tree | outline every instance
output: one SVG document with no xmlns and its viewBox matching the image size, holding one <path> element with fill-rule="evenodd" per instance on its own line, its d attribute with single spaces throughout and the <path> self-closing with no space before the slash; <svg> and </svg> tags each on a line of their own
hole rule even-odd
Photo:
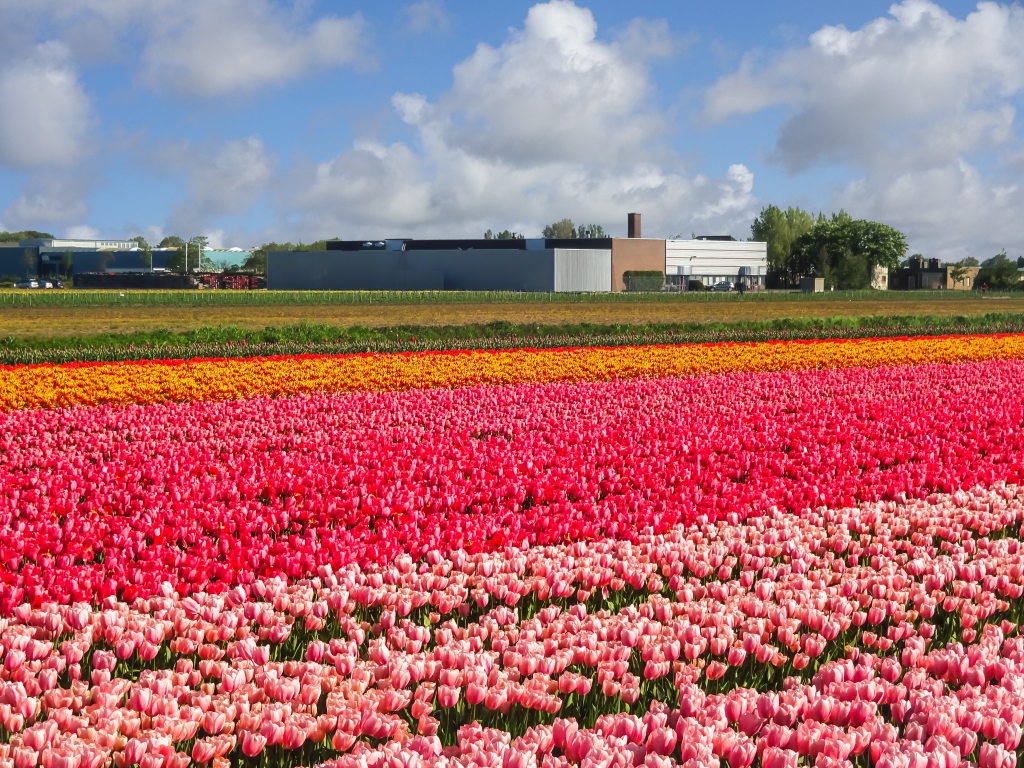
<svg viewBox="0 0 1024 768">
<path fill-rule="evenodd" d="M 73 265 L 73 255 L 71 250 L 65 250 L 63 253 L 61 263 L 62 274 L 65 278 L 69 278 Z"/>
<path fill-rule="evenodd" d="M 869 287 L 874 267 L 879 266 L 891 269 L 898 267 L 906 251 L 906 237 L 897 230 L 882 223 L 853 219 L 843 210 L 828 219 L 820 215 L 812 229 L 794 241 L 785 272 L 792 281 L 805 274 L 812 274 L 824 278 L 826 289 L 863 289 Z"/>
<path fill-rule="evenodd" d="M 575 227 L 571 219 L 565 218 L 565 219 L 555 222 L 544 227 L 542 235 L 545 239 L 571 239 L 576 237 L 576 232 Z"/>
<path fill-rule="evenodd" d="M 976 281 L 976 285 L 986 283 L 990 289 L 1006 290 L 1021 287 L 1020 275 L 1017 270 L 1016 262 L 1009 259 L 1004 251 L 983 262 Z"/>
<path fill-rule="evenodd" d="M 172 234 L 171 236 L 167 236 L 162 239 L 158 246 L 160 248 L 179 248 L 185 246 L 185 241 L 181 238 Z"/>
<path fill-rule="evenodd" d="M 36 253 L 30 248 L 24 248 L 22 255 L 22 263 L 26 272 L 26 277 L 31 277 L 36 275 L 38 270 Z"/>
<path fill-rule="evenodd" d="M 212 262 L 204 253 L 208 243 L 207 237 L 199 235 L 191 238 L 188 243 L 188 251 L 189 267 L 194 271 L 208 271 L 212 270 L 214 266 Z"/>
<path fill-rule="evenodd" d="M 105 272 L 109 264 L 112 259 L 112 255 L 106 251 L 101 251 L 98 260 L 98 272 Z"/>
<path fill-rule="evenodd" d="M 49 233 L 32 230 L 27 230 L 23 231 L 13 232 L 0 231 L 0 242 L 17 242 L 28 239 L 54 239 L 53 235 Z"/>
<path fill-rule="evenodd" d="M 484 239 L 512 240 L 513 239 L 524 239 L 523 235 L 511 231 L 507 229 L 496 234 L 489 229 L 484 234 Z"/>
<path fill-rule="evenodd" d="M 140 248 L 140 261 L 143 267 L 151 270 L 153 262 L 152 249 L 144 237 L 140 235 L 131 239 L 138 243 Z"/>
<path fill-rule="evenodd" d="M 603 238 L 607 237 L 601 225 L 593 224 L 581 225 L 578 230 L 578 237 L 586 239 L 597 238 Z"/>
<path fill-rule="evenodd" d="M 264 244 L 253 250 L 250 256 L 243 262 L 242 270 L 265 274 L 267 263 L 267 254 L 271 252 L 302 251 L 319 251 L 326 250 L 326 239 L 306 244 L 301 242 L 294 244 L 290 242 L 280 243 L 272 242 Z"/>
<path fill-rule="evenodd" d="M 964 282 L 970 268 L 978 266 L 978 260 L 973 257 L 965 257 L 953 265 L 950 274 L 956 286 Z"/>
<path fill-rule="evenodd" d="M 767 243 L 767 252 L 768 268 L 770 272 L 784 274 L 789 272 L 788 263 L 793 244 L 796 240 L 810 231 L 815 226 L 815 220 L 809 213 L 799 208 L 789 207 L 785 212 L 773 205 L 764 208 L 751 226 L 751 240 Z"/>
</svg>

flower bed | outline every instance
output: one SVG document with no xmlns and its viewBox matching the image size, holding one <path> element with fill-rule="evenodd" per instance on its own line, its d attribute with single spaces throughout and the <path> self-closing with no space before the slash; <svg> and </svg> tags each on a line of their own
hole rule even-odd
<svg viewBox="0 0 1024 768">
<path fill-rule="evenodd" d="M 1024 545 L 1024 345 L 1015 336 L 821 343 L 280 359 L 6 369 L 1 373 L 8 411 L 0 415 L 0 768 L 325 765 L 335 768 L 671 768 L 797 768 L 1013 768 L 1024 719 Z M 121 403 L 10 410 L 21 403 L 51 406 L 70 400 Z"/>
<path fill-rule="evenodd" d="M 753 371 L 856 367 L 1024 358 L 1024 334 L 932 337 L 645 346 L 345 355 L 302 355 L 271 357 L 20 366 L 0 368 L 0 411 L 42 407 L 235 399 L 303 393 L 409 389 L 531 382 L 581 381 Z"/>
<path fill-rule="evenodd" d="M 220 590 L 272 575 L 302 579 L 322 565 L 392 561 L 397 555 L 496 548 L 608 537 L 633 541 L 647 527 L 659 533 L 703 515 L 736 517 L 822 505 L 834 507 L 1017 480 L 1024 476 L 1024 362 L 998 361 L 955 365 L 795 372 L 299 397 L 169 405 L 22 411 L 1 416 L 0 513 L 18 522 L 0 528 L 0 611 L 24 601 L 99 601 L 112 594 L 147 597 L 167 580 L 184 596 L 193 590 Z"/>
<path fill-rule="evenodd" d="M 842 510 L 766 515 L 743 523 L 702 526 L 627 543 L 608 540 L 474 555 L 430 556 L 421 567 L 406 555 L 387 566 L 320 568 L 318 576 L 290 584 L 276 578 L 214 595 L 174 596 L 168 583 L 158 596 L 128 604 L 109 598 L 99 610 L 85 605 L 20 607 L 3 623 L 4 665 L 0 719 L 11 744 L 0 752 L 16 762 L 26 749 L 86 765 L 177 765 L 261 756 L 275 766 L 336 760 L 338 765 L 531 765 L 540 760 L 556 764 L 669 765 L 792 766 L 802 759 L 829 766 L 867 755 L 877 766 L 1013 762 L 1024 711 L 1024 639 L 1015 635 L 1024 583 L 1024 552 L 1016 535 L 1024 519 L 1024 494 L 1012 486 L 897 504 L 885 501 Z"/>
</svg>

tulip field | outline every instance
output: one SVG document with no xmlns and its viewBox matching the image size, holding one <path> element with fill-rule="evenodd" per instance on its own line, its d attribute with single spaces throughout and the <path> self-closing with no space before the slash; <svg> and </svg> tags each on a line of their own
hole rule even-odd
<svg viewBox="0 0 1024 768">
<path fill-rule="evenodd" d="M 1024 720 L 1024 360 L 1024 334 L 889 339 L 135 361 L 0 367 L 0 768 L 303 766 L 352 768 L 1016 768 Z"/>
</svg>

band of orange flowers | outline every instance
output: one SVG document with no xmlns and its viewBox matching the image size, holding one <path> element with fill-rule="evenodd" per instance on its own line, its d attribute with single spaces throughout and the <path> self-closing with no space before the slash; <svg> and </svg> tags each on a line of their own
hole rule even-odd
<svg viewBox="0 0 1024 768">
<path fill-rule="evenodd" d="M 325 391 L 398 390 L 490 384 L 533 383 L 683 375 L 960 362 L 1024 358 L 1024 334 L 748 343 L 475 351 L 221 359 L 17 366 L 0 369 L 0 411 L 84 405 L 239 399 Z"/>
</svg>

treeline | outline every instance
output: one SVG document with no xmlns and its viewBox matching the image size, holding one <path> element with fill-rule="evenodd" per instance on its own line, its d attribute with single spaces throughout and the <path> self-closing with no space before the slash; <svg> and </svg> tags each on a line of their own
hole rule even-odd
<svg viewBox="0 0 1024 768">
<path fill-rule="evenodd" d="M 907 251 L 906 237 L 899 230 L 878 222 L 854 219 L 843 210 L 828 217 L 820 213 L 815 217 L 800 208 L 791 207 L 784 211 L 776 206 L 770 205 L 761 211 L 751 227 L 752 240 L 767 242 L 768 271 L 771 278 L 782 285 L 796 285 L 804 274 L 824 278 L 826 290 L 858 290 L 870 287 L 874 268 L 898 269 Z"/>
<path fill-rule="evenodd" d="M 17 243 L 22 240 L 33 239 L 54 239 L 53 235 L 45 232 L 29 230 L 14 232 L 0 231 L 0 243 Z"/>
<path fill-rule="evenodd" d="M 903 233 L 883 223 L 855 219 L 843 210 L 828 217 L 821 213 L 815 216 L 798 207 L 780 208 L 771 204 L 761 211 L 751 227 L 751 240 L 766 242 L 769 280 L 776 287 L 796 286 L 803 275 L 813 275 L 824 279 L 826 289 L 857 290 L 869 288 L 875 267 L 894 269 L 908 265 L 906 239 Z M 1024 267 L 1024 256 L 1013 261 L 1004 251 L 981 262 L 977 258 L 968 257 L 952 264 L 952 278 L 958 282 L 965 280 L 972 267 L 980 267 L 974 284 L 1002 290 L 1023 288 L 1018 270 Z M 924 258 L 920 253 L 910 258 Z"/>
</svg>

